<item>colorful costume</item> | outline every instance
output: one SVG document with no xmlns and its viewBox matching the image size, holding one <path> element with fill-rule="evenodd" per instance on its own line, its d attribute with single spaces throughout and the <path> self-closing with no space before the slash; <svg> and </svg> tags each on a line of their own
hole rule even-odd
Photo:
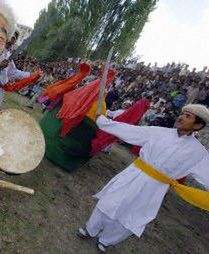
<svg viewBox="0 0 209 254">
<path fill-rule="evenodd" d="M 97 127 L 94 121 L 96 117 L 97 107 L 97 100 L 99 93 L 101 78 L 100 78 L 82 87 L 72 91 L 71 91 L 64 95 L 62 107 L 58 106 L 52 111 L 47 113 L 40 123 L 42 129 L 46 140 L 46 154 L 47 158 L 66 170 L 71 171 L 85 164 L 91 157 L 91 142 L 95 135 Z M 107 82 L 111 82 L 115 74 L 115 70 L 110 70 L 108 75 Z M 105 103 L 103 100 L 103 113 L 106 113 L 105 108 Z"/>
<path fill-rule="evenodd" d="M 65 94 L 70 91 L 74 89 L 80 81 L 81 82 L 90 72 L 91 66 L 86 63 L 82 63 L 79 65 L 79 69 L 78 73 L 63 80 L 61 80 L 53 84 L 48 86 L 38 100 L 39 103 L 43 103 L 47 101 L 47 109 L 50 111 L 54 109 L 57 105 L 61 103 L 64 95 Z"/>
<path fill-rule="evenodd" d="M 122 122 L 132 124 L 134 125 L 138 123 L 144 114 L 149 108 L 149 104 L 150 104 L 148 99 L 141 99 L 137 102 L 122 114 L 115 118 L 114 120 L 118 122 Z M 105 132 L 101 130 L 98 130 L 97 132 L 97 136 L 92 142 L 92 154 L 96 154 L 97 153 L 108 146 L 120 140 L 116 137 Z"/>
</svg>

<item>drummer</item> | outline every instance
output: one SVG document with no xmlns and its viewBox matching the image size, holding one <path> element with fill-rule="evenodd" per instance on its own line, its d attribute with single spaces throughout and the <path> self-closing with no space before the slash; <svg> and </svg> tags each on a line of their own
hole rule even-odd
<svg viewBox="0 0 209 254">
<path fill-rule="evenodd" d="M 14 15 L 12 10 L 7 4 L 4 0 L 0 0 L 0 85 L 2 85 L 6 83 L 8 78 L 5 72 L 6 67 L 7 69 L 8 63 L 8 55 L 6 55 L 5 47 L 7 42 L 9 41 L 14 33 L 15 29 L 15 20 Z M 0 111 L 1 109 L 3 98 L 3 90 L 4 89 L 0 88 Z"/>
<path fill-rule="evenodd" d="M 5 48 L 6 47 L 6 43 L 10 42 L 11 39 L 15 32 L 15 20 L 14 15 L 10 7 L 6 4 L 4 0 L 0 0 L 0 83 L 1 85 L 5 85 L 7 83 L 11 80 L 17 79 L 21 79 L 29 76 L 31 74 L 28 72 L 24 72 L 17 69 L 13 61 L 10 62 L 7 60 L 11 53 L 10 51 Z M 1 110 L 3 98 L 3 90 L 4 89 L 0 88 L 0 110 Z"/>
</svg>

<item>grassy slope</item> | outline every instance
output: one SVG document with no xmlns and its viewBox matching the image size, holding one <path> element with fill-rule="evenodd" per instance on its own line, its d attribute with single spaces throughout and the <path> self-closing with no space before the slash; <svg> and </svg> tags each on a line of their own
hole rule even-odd
<svg viewBox="0 0 209 254">
<path fill-rule="evenodd" d="M 37 169 L 27 174 L 18 176 L 9 176 L 1 172 L 1 179 L 6 180 L 27 186 L 35 189 L 36 193 L 31 197 L 24 194 L 6 190 L 1 190 L 0 201 L 0 244 L 1 248 L 0 253 L 47 254 L 66 254 L 74 253 L 83 254 L 92 254 L 97 253 L 93 242 L 80 240 L 74 235 L 77 228 L 85 223 L 95 203 L 90 196 L 98 191 L 109 179 L 131 162 L 133 158 L 129 153 L 126 148 L 116 145 L 111 155 L 100 154 L 95 157 L 84 166 L 72 174 L 67 173 L 54 165 L 45 158 Z M 186 204 L 177 197 L 171 192 L 167 197 L 156 221 L 148 226 L 141 240 L 133 237 L 116 247 L 111 248 L 109 253 L 120 254 L 138 253 L 149 254 L 168 254 L 181 253 L 204 254 L 208 253 L 209 247 L 209 227 L 208 214 Z M 5 98 L 5 102 L 4 107 L 9 107 L 18 108 L 28 112 L 39 121 L 43 115 L 39 110 L 32 110 L 24 107 L 27 101 L 22 97 L 15 94 L 8 94 Z M 17 104 L 21 102 L 21 106 Z"/>
</svg>

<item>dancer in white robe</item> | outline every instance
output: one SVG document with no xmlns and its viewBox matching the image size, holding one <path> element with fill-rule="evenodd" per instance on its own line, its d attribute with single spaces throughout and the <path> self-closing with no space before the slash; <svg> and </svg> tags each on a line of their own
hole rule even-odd
<svg viewBox="0 0 209 254">
<path fill-rule="evenodd" d="M 2 0 L 0 0 L 0 85 L 2 86 L 9 82 L 11 80 L 17 79 L 21 79 L 29 76 L 31 74 L 27 72 L 23 72 L 17 69 L 13 61 L 9 62 L 7 60 L 11 54 L 11 52 L 7 49 L 6 48 L 6 44 L 11 38 L 15 31 L 15 20 L 13 12 L 11 8 L 7 5 L 6 1 Z M 0 111 L 1 109 L 3 98 L 3 90 L 4 89 L 0 88 Z"/>
<path fill-rule="evenodd" d="M 204 127 L 209 120 L 209 110 L 205 107 L 201 105 L 187 105 L 183 110 L 177 121 L 176 129 L 156 127 L 150 127 L 134 126 L 123 123 L 115 122 L 103 116 L 99 116 L 97 120 L 97 124 L 100 129 L 117 137 L 130 144 L 142 146 L 139 156 L 143 160 L 147 162 L 159 170 L 172 179 L 178 179 L 186 176 L 191 175 L 199 182 L 209 189 L 209 155 L 207 151 L 195 137 L 190 134 Z M 164 197 L 167 192 L 169 185 L 157 181 L 146 174 L 133 164 L 132 164 L 123 171 L 117 175 L 98 193 L 94 196 L 99 200 L 89 220 L 85 229 L 80 228 L 78 234 L 83 237 L 89 236 L 98 238 L 97 246 L 101 251 L 105 252 L 105 246 L 114 245 L 122 241 L 133 234 L 139 237 L 141 236 L 147 224 L 156 218 Z"/>
</svg>

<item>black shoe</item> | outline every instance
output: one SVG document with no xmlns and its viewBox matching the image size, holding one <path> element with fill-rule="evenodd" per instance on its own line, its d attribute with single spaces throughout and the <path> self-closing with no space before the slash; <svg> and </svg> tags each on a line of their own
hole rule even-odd
<svg viewBox="0 0 209 254">
<path fill-rule="evenodd" d="M 96 244 L 98 249 L 100 253 L 106 253 L 106 246 L 105 246 L 101 243 L 98 241 L 97 244 Z"/>
<path fill-rule="evenodd" d="M 88 232 L 86 228 L 79 228 L 77 232 L 77 236 L 83 239 L 87 239 L 91 237 Z"/>
</svg>

